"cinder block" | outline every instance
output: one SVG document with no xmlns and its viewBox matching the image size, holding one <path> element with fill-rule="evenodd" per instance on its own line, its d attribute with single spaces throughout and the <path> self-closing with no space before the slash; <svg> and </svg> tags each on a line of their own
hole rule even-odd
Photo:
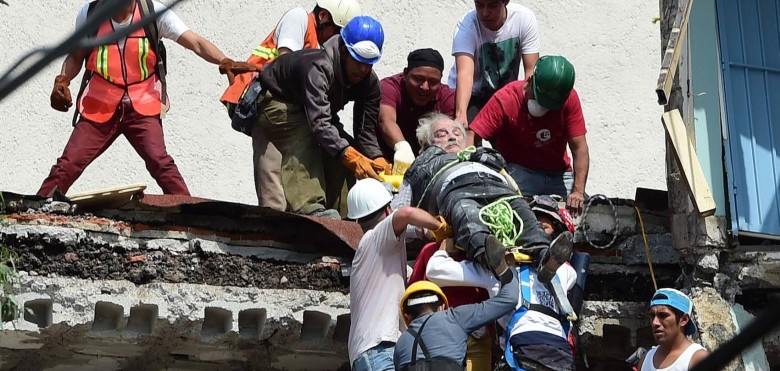
<svg viewBox="0 0 780 371">
<path fill-rule="evenodd" d="M 154 304 L 141 304 L 131 308 L 126 328 L 127 331 L 138 334 L 151 334 L 154 330 L 155 324 L 158 317 L 158 306 Z"/>
<path fill-rule="evenodd" d="M 339 342 L 347 343 L 349 338 L 349 334 L 351 323 L 351 315 L 348 313 L 337 316 L 336 324 L 333 335 L 333 340 Z"/>
<path fill-rule="evenodd" d="M 326 337 L 330 328 L 332 319 L 329 314 L 317 311 L 304 311 L 303 318 L 303 323 L 301 328 L 300 341 L 316 340 L 320 340 Z"/>
<path fill-rule="evenodd" d="M 113 331 L 118 329 L 124 314 L 124 310 L 123 306 L 109 302 L 100 301 L 95 304 L 95 315 L 93 321 L 91 331 Z"/>
<path fill-rule="evenodd" d="M 24 320 L 35 324 L 40 328 L 46 328 L 52 324 L 53 304 L 51 299 L 36 299 L 25 302 L 24 307 L 25 308 L 24 315 Z"/>
<path fill-rule="evenodd" d="M 624 326 L 619 325 L 605 324 L 603 327 L 603 343 L 606 348 L 628 354 L 631 354 L 631 330 Z"/>
<path fill-rule="evenodd" d="M 201 336 L 206 337 L 210 337 L 219 336 L 227 333 L 232 330 L 232 312 L 223 308 L 213 307 L 206 307 L 204 310 L 204 318 L 201 332 Z"/>
<path fill-rule="evenodd" d="M 249 309 L 240 311 L 238 315 L 239 334 L 241 338 L 248 339 L 259 339 L 263 331 L 267 317 L 266 309 L 262 308 L 263 309 Z"/>
</svg>

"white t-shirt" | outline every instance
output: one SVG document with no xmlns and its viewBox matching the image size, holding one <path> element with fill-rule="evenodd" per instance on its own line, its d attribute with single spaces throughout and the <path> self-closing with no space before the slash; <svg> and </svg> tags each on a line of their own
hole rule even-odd
<svg viewBox="0 0 780 371">
<path fill-rule="evenodd" d="M 159 16 L 156 20 L 157 27 L 160 37 L 176 41 L 185 32 L 189 30 L 188 26 L 171 10 L 169 10 Z M 81 27 L 86 21 L 89 4 L 85 4 L 77 14 L 75 28 Z M 119 29 L 130 25 L 132 17 L 126 21 L 121 23 L 117 23 L 112 18 L 112 23 L 115 29 Z M 165 5 L 157 1 L 153 1 L 154 9 L 155 12 L 160 12 L 167 8 Z M 124 44 L 124 38 L 118 41 L 121 48 Z"/>
<path fill-rule="evenodd" d="M 406 255 L 405 232 L 396 237 L 392 221 L 395 214 L 391 214 L 371 230 L 365 233 L 360 242 L 352 264 L 352 273 L 350 279 L 350 300 L 351 322 L 348 345 L 350 364 L 362 353 L 384 341 L 396 342 L 405 326 L 400 315 L 398 306 L 405 290 L 406 274 Z"/>
<path fill-rule="evenodd" d="M 293 51 L 302 50 L 309 20 L 307 11 L 302 8 L 293 8 L 286 12 L 282 17 L 276 27 L 274 33 L 274 39 L 278 49 L 287 48 Z"/>
<path fill-rule="evenodd" d="M 452 50 L 453 56 L 459 53 L 464 53 L 474 57 L 474 76 L 472 94 L 488 97 L 494 92 L 512 81 L 525 78 L 521 73 L 522 55 L 540 53 L 540 42 L 537 19 L 533 11 L 519 4 L 509 3 L 507 7 L 507 18 L 503 26 L 497 31 L 490 30 L 482 26 L 479 21 L 475 10 L 468 12 L 459 22 L 455 31 Z M 456 89 L 457 72 L 455 64 L 450 70 L 448 84 L 452 89 Z"/>
<path fill-rule="evenodd" d="M 512 330 L 511 335 L 513 336 L 519 333 L 524 332 L 538 331 L 547 333 L 567 339 L 569 335 L 564 330 L 560 320 L 536 311 L 527 311 L 519 320 Z M 531 304 L 539 304 L 547 307 L 553 310 L 554 312 L 559 313 L 554 296 L 542 283 L 538 281 L 536 271 L 532 269 L 529 279 L 531 285 L 530 296 Z M 568 291 L 572 289 L 576 283 L 576 272 L 572 266 L 568 264 L 563 264 L 556 272 L 556 276 L 560 281 L 562 287 Z M 516 309 L 520 307 L 519 302 Z"/>
<path fill-rule="evenodd" d="M 678 357 L 673 364 L 665 368 L 656 368 L 653 363 L 653 358 L 658 346 L 654 347 L 647 353 L 641 366 L 641 371 L 688 371 L 689 369 L 690 362 L 694 354 L 700 350 L 704 350 L 705 348 L 699 344 L 695 343 L 691 343 Z"/>
<path fill-rule="evenodd" d="M 456 262 L 444 251 L 436 251 L 429 260 L 426 270 L 426 275 L 428 279 L 442 287 L 459 286 L 481 287 L 486 289 L 491 297 L 495 296 L 500 288 L 500 284 L 486 268 L 471 261 Z M 527 311 L 525 315 L 521 318 L 512 330 L 512 335 L 528 331 L 541 331 L 565 338 L 567 337 L 559 320 L 535 311 Z M 530 271 L 529 282 L 531 286 L 531 304 L 539 304 L 547 306 L 557 312 L 557 307 L 554 298 L 544 285 L 536 280 L 537 275 L 534 269 Z M 556 275 L 561 282 L 561 286 L 567 290 L 571 290 L 576 283 L 576 271 L 568 264 L 564 264 L 556 271 Z M 508 315 L 501 318 L 497 322 L 505 329 L 513 313 L 508 313 Z M 518 300 L 517 309 L 522 305 L 522 300 Z M 522 298 L 522 285 L 520 294 Z"/>
</svg>

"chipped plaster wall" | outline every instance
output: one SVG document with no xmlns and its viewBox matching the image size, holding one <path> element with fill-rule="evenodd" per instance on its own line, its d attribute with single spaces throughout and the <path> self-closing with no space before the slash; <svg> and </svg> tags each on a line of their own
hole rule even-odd
<svg viewBox="0 0 780 371">
<path fill-rule="evenodd" d="M 566 55 L 578 69 L 578 86 L 589 131 L 588 138 L 591 150 L 589 193 L 603 193 L 618 197 L 632 197 L 637 186 L 665 189 L 663 132 L 659 124 L 661 110 L 655 103 L 654 89 L 659 67 L 658 27 L 650 21 L 659 14 L 655 2 L 608 0 L 595 2 L 554 0 L 522 2 L 536 12 L 540 25 L 542 53 Z M 228 118 L 216 100 L 226 86 L 225 78 L 218 75 L 216 68 L 169 41 L 169 86 L 173 107 L 165 123 L 166 143 L 194 196 L 255 203 L 252 175 L 251 146 L 249 138 L 230 129 Z M 61 152 L 71 132 L 70 115 L 51 110 L 48 102 L 53 79 L 60 69 L 61 58 L 46 68 L 26 85 L 0 104 L 3 155 L 0 167 L 0 189 L 33 194 Z M 381 77 L 402 71 L 408 51 L 420 47 L 433 47 L 448 56 L 454 27 L 461 15 L 474 6 L 471 1 L 390 1 L 364 0 L 364 10 L 382 21 L 386 30 L 385 56 L 376 69 Z M 270 31 L 285 10 L 293 6 L 313 7 L 313 1 L 188 0 L 176 11 L 191 28 L 211 40 L 232 58 L 241 59 Z M 6 71 L 26 50 L 58 42 L 71 30 L 76 13 L 84 1 L 9 0 L 10 6 L 0 6 L 0 32 L 7 36 L 0 39 L 0 71 Z M 143 163 L 124 139 L 119 140 L 90 166 L 70 191 L 75 192 L 127 183 L 146 182 L 153 193 L 161 190 L 147 173 Z M 452 57 L 446 57 L 447 68 L 453 63 Z M 75 95 L 77 81 L 70 85 Z"/>
</svg>

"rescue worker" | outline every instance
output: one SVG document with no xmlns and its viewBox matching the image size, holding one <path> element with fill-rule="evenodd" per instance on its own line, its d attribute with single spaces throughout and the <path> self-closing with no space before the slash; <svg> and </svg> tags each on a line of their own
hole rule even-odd
<svg viewBox="0 0 780 371">
<path fill-rule="evenodd" d="M 537 19 L 533 11 L 522 5 L 505 0 L 474 0 L 475 8 L 463 16 L 458 24 L 453 38 L 452 51 L 455 61 L 449 75 L 449 86 L 456 90 L 455 106 L 456 112 L 456 120 L 468 126 L 492 95 L 507 84 L 520 78 L 528 78 L 532 73 L 535 63 L 539 58 L 540 42 Z M 523 74 L 519 75 L 521 63 L 523 67 Z"/>
<path fill-rule="evenodd" d="M 499 243 L 488 226 L 481 220 L 480 211 L 490 204 L 501 204 L 517 215 L 504 223 L 513 229 L 520 229 L 519 243 L 538 262 L 550 263 L 545 267 L 540 267 L 550 279 L 559 266 L 549 256 L 550 237 L 544 233 L 526 201 L 519 196 L 511 178 L 503 169 L 505 165 L 503 158 L 498 152 L 489 148 L 466 149 L 465 144 L 465 130 L 461 124 L 441 114 L 432 114 L 421 119 L 417 134 L 423 151 L 408 170 L 393 206 L 412 205 L 424 208 L 433 214 L 443 216 L 453 228 L 455 241 L 465 252 L 467 258 L 481 263 L 486 267 L 493 267 L 501 257 L 484 255 L 487 243 Z"/>
<path fill-rule="evenodd" d="M 350 301 L 351 321 L 348 344 L 350 363 L 353 371 L 393 370 L 393 350 L 403 325 L 399 312 L 395 310 L 403 295 L 406 281 L 407 265 L 405 234 L 408 224 L 431 230 L 440 241 L 452 232 L 447 226 L 423 210 L 411 207 L 407 207 L 394 211 L 388 208 L 393 195 L 378 181 L 370 178 L 357 181 L 348 194 L 348 217 L 358 222 L 364 232 L 353 260 L 350 281 Z"/>
<path fill-rule="evenodd" d="M 529 202 L 529 206 L 536 217 L 545 233 L 554 238 L 565 231 L 575 232 L 575 227 L 573 219 L 567 209 L 558 206 L 558 198 L 548 195 L 537 195 Z"/>
<path fill-rule="evenodd" d="M 492 371 L 492 337 L 494 327 L 488 325 L 480 328 L 470 334 L 467 341 L 467 348 L 465 359 L 466 371 Z M 454 308 L 464 305 L 483 302 L 490 297 L 484 288 L 461 286 L 441 286 L 442 292 L 447 298 L 449 306 Z M 426 276 L 426 268 L 432 255 L 440 249 L 441 243 L 431 242 L 423 246 L 415 261 L 409 280 L 409 284 L 430 279 Z M 452 248 L 452 258 L 456 261 L 462 261 L 466 259 L 462 252 Z"/>
<path fill-rule="evenodd" d="M 190 195 L 189 191 L 173 159 L 166 150 L 161 120 L 161 116 L 167 108 L 162 104 L 167 98 L 161 88 L 158 63 L 162 57 L 158 49 L 158 40 L 153 40 L 149 30 L 155 29 L 160 38 L 167 38 L 194 52 L 205 61 L 218 65 L 222 73 L 245 73 L 255 68 L 242 62 L 235 62 L 228 58 L 213 44 L 188 28 L 173 11 L 169 10 L 160 15 L 152 27 L 138 29 L 125 38 L 90 50 L 77 50 L 70 53 L 63 62 L 60 75 L 56 77 L 50 99 L 52 108 L 66 113 L 73 102 L 69 87 L 71 80 L 79 74 L 82 65 L 86 66 L 85 78 L 88 82 L 85 89 L 77 97 L 77 109 L 80 116 L 62 154 L 37 192 L 41 196 L 51 196 L 56 190 L 65 194 L 90 163 L 98 157 L 122 134 L 145 162 L 147 170 L 166 194 Z M 144 0 L 137 0 L 119 10 L 99 27 L 95 37 L 101 37 L 139 21 L 142 16 L 142 8 L 151 2 Z M 85 23 L 91 9 L 108 3 L 101 0 L 83 6 L 76 19 L 77 29 Z M 154 12 L 162 12 L 166 8 L 160 2 L 152 1 Z"/>
<path fill-rule="evenodd" d="M 350 171 L 357 179 L 374 178 L 389 165 L 380 155 L 376 134 L 380 96 L 379 81 L 371 68 L 381 57 L 384 35 L 381 24 L 372 17 L 358 16 L 349 21 L 338 36 L 327 41 L 321 50 L 306 49 L 282 55 L 264 67 L 260 75 L 260 81 L 266 92 L 258 98 L 258 122 L 254 129 L 260 128 L 268 139 L 282 154 L 282 183 L 289 210 L 296 213 L 340 219 L 339 212 L 333 209 L 339 202 L 344 182 Z M 345 132 L 337 114 L 349 101 L 354 101 L 353 126 L 354 139 Z"/>
<path fill-rule="evenodd" d="M 538 270 L 534 265 L 526 263 L 516 267 L 521 284 L 521 292 L 514 312 L 498 321 L 506 334 L 502 345 L 505 350 L 505 357 L 512 370 L 575 370 L 575 364 L 572 348 L 569 339 L 571 324 L 566 312 L 572 310 L 567 297 L 559 297 L 552 285 L 554 281 L 560 288 L 559 292 L 563 295 L 573 289 L 577 281 L 577 273 L 570 264 L 561 264 L 552 280 L 546 281 L 539 279 Z M 451 258 L 444 243 L 440 250 L 434 253 L 429 260 L 425 273 L 428 279 L 442 287 L 457 286 L 477 287 L 488 290 L 492 296 L 498 292 L 498 282 L 491 273 L 483 267 L 471 261 L 457 261 Z M 569 237 L 571 232 L 564 231 Z"/>
<path fill-rule="evenodd" d="M 708 351 L 700 345 L 691 341 L 688 337 L 696 333 L 697 329 L 691 317 L 693 309 L 693 304 L 689 297 L 680 291 L 669 288 L 663 288 L 655 292 L 650 303 L 651 328 L 653 332 L 653 336 L 658 345 L 649 350 L 640 360 L 640 371 L 654 371 L 658 370 L 671 371 L 687 371 L 700 362 L 709 355 Z"/>
<path fill-rule="evenodd" d="M 586 130 L 580 102 L 577 93 L 573 88 L 575 80 L 574 66 L 562 56 L 543 56 L 536 64 L 533 74 L 528 80 L 513 82 L 496 92 L 470 125 L 468 144 L 477 144 L 483 139 L 493 142 L 495 147 L 508 161 L 507 169 L 517 183 L 524 196 L 557 194 L 566 197 L 567 207 L 575 216 L 582 211 L 589 168 L 589 151 L 586 139 Z M 567 153 L 567 144 L 572 153 L 572 160 Z"/>
<path fill-rule="evenodd" d="M 496 296 L 482 303 L 465 305 L 448 309 L 447 299 L 437 285 L 429 281 L 419 281 L 409 286 L 400 302 L 400 308 L 404 319 L 409 326 L 408 330 L 401 335 L 395 348 L 394 359 L 396 370 L 463 370 L 468 337 L 471 332 L 494 321 L 513 309 L 517 302 L 519 289 L 518 280 L 514 270 L 509 269 L 502 255 L 502 263 L 496 268 L 501 286 Z"/>
<path fill-rule="evenodd" d="M 294 8 L 286 12 L 279 21 L 274 29 L 252 52 L 247 61 L 260 69 L 267 63 L 280 55 L 304 49 L 317 49 L 333 36 L 337 35 L 350 19 L 362 12 L 357 0 L 317 0 L 314 9 L 308 13 L 302 7 Z M 242 120 L 243 117 L 234 117 L 234 112 L 239 101 L 247 92 L 250 83 L 257 74 L 243 74 L 237 76 L 219 100 L 225 104 L 232 119 L 234 129 L 251 136 L 252 140 L 255 187 L 259 205 L 281 211 L 285 210 L 287 206 L 281 179 L 281 154 L 266 138 L 261 129 L 252 130 L 256 120 L 256 116 Z"/>
<path fill-rule="evenodd" d="M 437 263 L 429 278 L 427 271 L 430 260 L 434 254 L 445 256 L 453 262 L 465 261 L 465 257 L 461 251 L 455 248 L 446 250 L 441 249 L 441 245 L 434 242 L 424 245 L 416 260 L 408 282 L 412 283 L 423 280 L 430 280 L 440 286 L 448 299 L 450 306 L 455 307 L 466 304 L 479 303 L 489 298 L 487 288 L 468 285 L 462 285 L 463 278 L 462 274 L 451 275 L 453 270 L 457 272 L 463 268 L 448 269 L 446 264 Z M 570 216 L 565 208 L 558 208 L 555 200 L 548 196 L 538 196 L 529 205 L 537 218 L 544 232 L 554 238 L 567 230 L 574 232 L 574 226 Z M 469 335 L 466 357 L 466 367 L 467 371 L 480 370 L 492 370 L 492 338 L 486 329 L 480 329 Z M 488 277 L 491 283 L 497 282 Z M 498 291 L 496 286 L 493 295 Z M 489 271 L 481 270 L 489 275 Z"/>
<path fill-rule="evenodd" d="M 440 53 L 433 49 L 427 48 L 412 51 L 407 58 L 407 67 L 400 73 L 381 80 L 382 99 L 380 104 L 379 119 L 381 138 L 379 143 L 384 157 L 393 160 L 393 173 L 402 175 L 414 160 L 415 156 L 420 150 L 420 146 L 415 137 L 415 133 L 420 117 L 431 112 L 440 112 L 450 117 L 454 117 L 454 91 L 445 84 L 441 84 L 444 62 Z"/>
</svg>

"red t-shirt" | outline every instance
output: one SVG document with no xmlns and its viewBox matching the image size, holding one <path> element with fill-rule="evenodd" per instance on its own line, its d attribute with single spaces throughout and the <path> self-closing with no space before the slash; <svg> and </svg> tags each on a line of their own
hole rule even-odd
<svg viewBox="0 0 780 371">
<path fill-rule="evenodd" d="M 419 107 L 415 106 L 407 96 L 403 84 L 403 74 L 401 73 L 380 80 L 382 96 L 380 104 L 390 106 L 396 110 L 396 121 L 402 133 L 405 140 L 409 142 L 415 154 L 419 153 L 420 146 L 416 137 L 416 129 L 418 125 L 419 118 L 427 113 L 437 111 L 454 118 L 455 112 L 455 91 L 451 89 L 445 84 L 441 84 L 438 92 L 436 96 L 428 105 Z M 386 159 L 391 160 L 394 152 L 392 146 L 387 145 L 383 140 L 379 140 L 381 149 Z"/>
<path fill-rule="evenodd" d="M 489 299 L 488 293 L 485 289 L 472 287 L 464 287 L 443 287 L 442 290 L 446 297 L 450 306 L 455 307 L 466 304 L 478 303 Z M 425 275 L 428 262 L 434 253 L 439 249 L 439 245 L 433 242 L 427 244 L 423 247 L 416 260 L 414 265 L 412 274 L 408 280 L 408 284 L 427 279 Z M 461 255 L 454 255 L 452 260 L 459 261 L 465 260 L 465 256 Z"/>
<path fill-rule="evenodd" d="M 541 117 L 530 116 L 525 100 L 524 91 L 525 81 L 514 81 L 496 92 L 471 123 L 469 128 L 482 138 L 491 141 L 509 163 L 515 163 L 531 169 L 553 172 L 572 170 L 571 161 L 567 152 L 568 141 L 572 138 L 587 134 L 579 98 L 576 90 L 572 90 L 567 100 L 561 109 L 548 112 Z"/>
</svg>

